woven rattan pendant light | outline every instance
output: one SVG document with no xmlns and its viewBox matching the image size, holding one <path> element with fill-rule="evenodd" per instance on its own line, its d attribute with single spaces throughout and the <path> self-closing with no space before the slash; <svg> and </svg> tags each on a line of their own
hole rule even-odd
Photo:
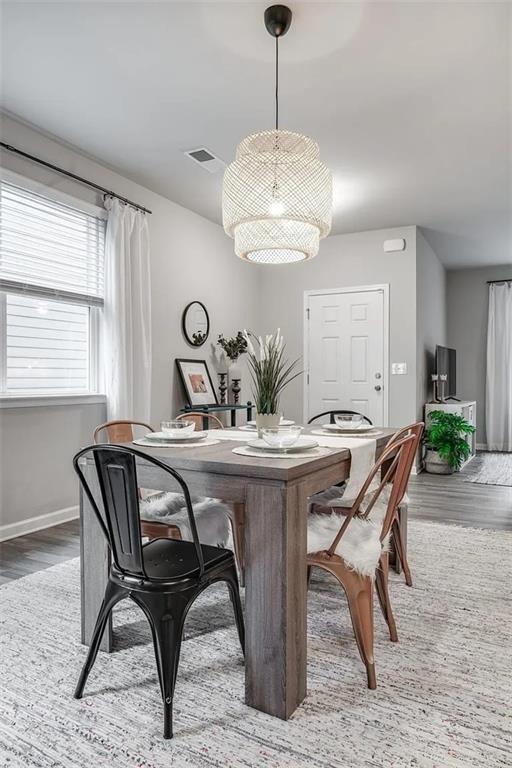
<svg viewBox="0 0 512 768">
<path fill-rule="evenodd" d="M 282 264 L 310 259 L 317 255 L 320 239 L 329 233 L 331 225 L 332 195 L 332 181 L 330 171 L 319 159 L 319 147 L 312 139 L 300 134 L 279 129 L 278 90 L 279 38 L 289 30 L 292 14 L 290 9 L 282 5 L 274 5 L 265 10 L 265 25 L 270 34 L 275 37 L 276 55 L 276 85 L 275 92 L 276 112 L 275 129 L 252 134 L 244 139 L 237 147 L 236 159 L 225 171 L 223 186 L 223 224 L 226 233 L 234 239 L 235 252 L 241 259 L 268 264 Z"/>
</svg>

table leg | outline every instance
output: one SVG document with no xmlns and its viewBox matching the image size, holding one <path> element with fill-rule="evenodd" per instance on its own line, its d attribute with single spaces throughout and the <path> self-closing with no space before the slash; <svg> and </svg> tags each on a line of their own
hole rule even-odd
<svg viewBox="0 0 512 768">
<path fill-rule="evenodd" d="M 236 427 L 236 410 L 232 409 L 231 412 L 231 427 Z"/>
<path fill-rule="evenodd" d="M 251 421 L 252 419 L 252 403 L 249 401 L 247 404 L 247 422 Z"/>
<path fill-rule="evenodd" d="M 306 600 L 307 589 L 306 556 L 307 516 L 307 498 L 300 485 L 255 485 L 248 485 L 246 500 L 246 704 L 282 719 L 288 719 L 306 696 L 307 629 Z"/>
<path fill-rule="evenodd" d="M 104 596 L 110 565 L 110 553 L 109 548 L 93 510 L 85 494 L 80 488 L 80 563 L 81 585 L 81 640 L 83 644 L 89 645 L 96 619 Z M 97 498 L 98 489 L 95 469 L 92 465 L 84 468 L 84 473 L 95 498 Z M 107 624 L 100 648 L 109 653 L 112 649 L 112 622 L 111 617 Z"/>
</svg>

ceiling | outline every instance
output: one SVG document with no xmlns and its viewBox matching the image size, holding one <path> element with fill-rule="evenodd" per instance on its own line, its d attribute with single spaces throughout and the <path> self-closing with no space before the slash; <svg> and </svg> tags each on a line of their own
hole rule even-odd
<svg viewBox="0 0 512 768">
<path fill-rule="evenodd" d="M 290 3 L 294 15 L 291 30 L 281 43 L 280 126 L 311 135 L 320 143 L 321 155 L 333 172 L 335 188 L 334 234 L 410 224 L 420 225 L 443 262 L 451 268 L 512 262 L 511 147 L 511 5 L 506 2 L 413 2 Z M 209 174 L 183 154 L 184 150 L 205 146 L 228 163 L 234 156 L 236 144 L 247 134 L 273 125 L 273 44 L 262 23 L 265 2 L 65 2 L 2 2 L 2 108 L 68 143 L 145 186 L 219 223 L 222 173 Z"/>
</svg>

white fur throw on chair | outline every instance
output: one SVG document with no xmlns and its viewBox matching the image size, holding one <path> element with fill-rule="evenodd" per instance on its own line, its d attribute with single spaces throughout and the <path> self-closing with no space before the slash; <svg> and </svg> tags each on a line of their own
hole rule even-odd
<svg viewBox="0 0 512 768">
<path fill-rule="evenodd" d="M 389 544 L 389 535 L 381 546 L 380 538 L 382 524 L 376 520 L 354 517 L 350 522 L 341 539 L 336 549 L 336 554 L 342 557 L 350 568 L 363 576 L 374 576 L 382 551 L 387 551 Z M 333 512 L 332 514 L 309 514 L 308 519 L 308 532 L 307 547 L 308 553 L 318 552 L 329 548 L 346 517 Z"/>
<path fill-rule="evenodd" d="M 230 539 L 229 508 L 217 499 L 193 497 L 192 501 L 199 539 L 204 544 L 225 547 Z M 166 492 L 152 494 L 140 503 L 140 515 L 143 520 L 154 521 L 178 526 L 184 540 L 192 540 L 185 500 L 182 494 Z"/>
</svg>

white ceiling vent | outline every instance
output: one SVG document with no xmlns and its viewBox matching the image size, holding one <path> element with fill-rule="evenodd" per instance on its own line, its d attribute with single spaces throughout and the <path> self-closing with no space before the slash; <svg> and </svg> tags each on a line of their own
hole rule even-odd
<svg viewBox="0 0 512 768">
<path fill-rule="evenodd" d="M 212 152 L 205 148 L 199 148 L 185 151 L 185 155 L 189 157 L 195 162 L 202 166 L 206 170 L 211 174 L 224 170 L 226 164 L 219 158 L 215 156 Z"/>
</svg>

